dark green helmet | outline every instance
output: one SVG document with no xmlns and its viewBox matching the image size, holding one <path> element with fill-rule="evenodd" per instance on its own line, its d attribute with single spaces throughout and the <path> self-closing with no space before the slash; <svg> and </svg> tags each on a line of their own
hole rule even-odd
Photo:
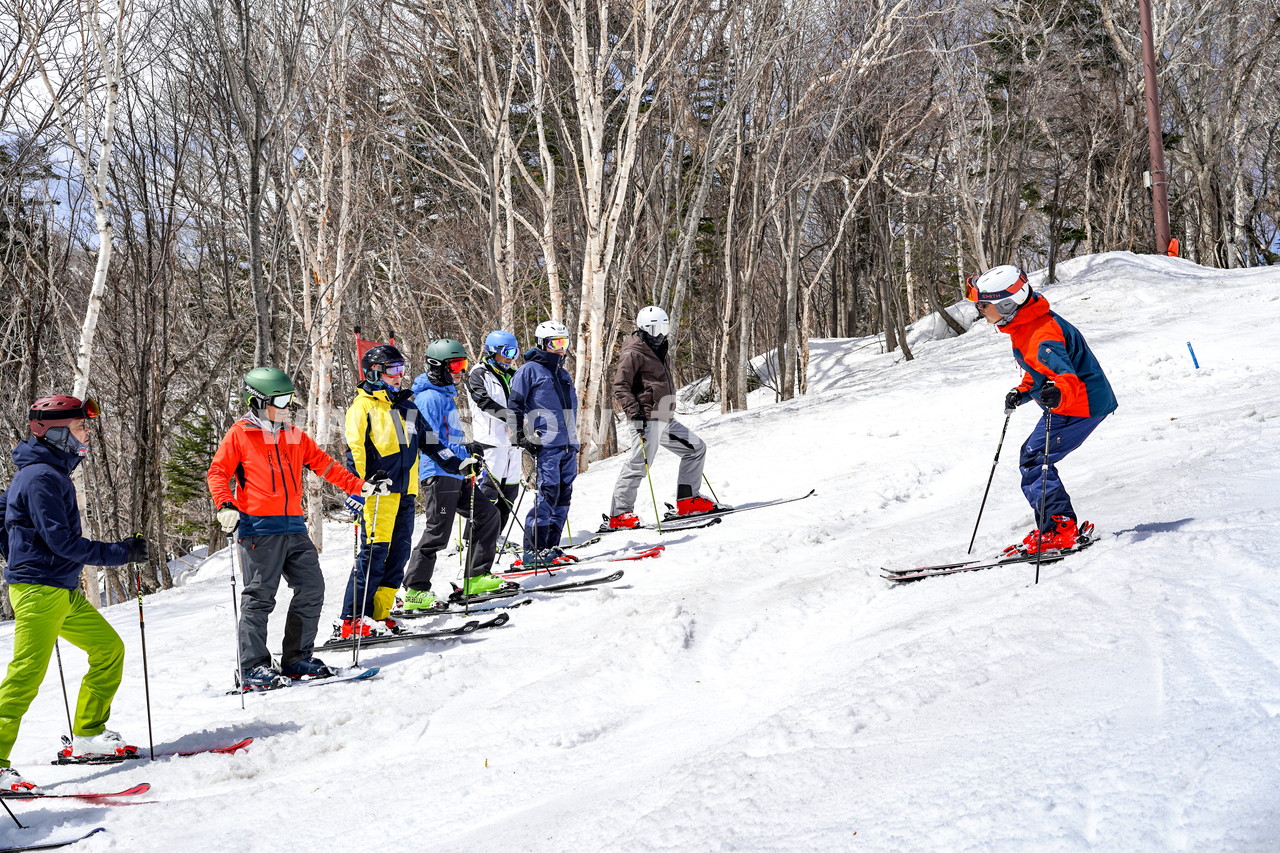
<svg viewBox="0 0 1280 853">
<path fill-rule="evenodd" d="M 426 354 L 427 363 L 432 366 L 442 366 L 451 360 L 468 358 L 465 348 L 460 342 L 452 339 L 437 339 L 428 346 Z"/>
<path fill-rule="evenodd" d="M 242 389 L 245 402 L 251 409 L 260 409 L 267 404 L 282 408 L 290 405 L 295 389 L 290 377 L 280 369 L 268 367 L 256 367 L 244 376 L 242 383 Z"/>
</svg>

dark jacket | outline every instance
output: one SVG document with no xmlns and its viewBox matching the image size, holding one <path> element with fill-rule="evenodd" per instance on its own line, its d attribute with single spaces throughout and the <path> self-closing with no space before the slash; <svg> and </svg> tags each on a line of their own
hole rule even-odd
<svg viewBox="0 0 1280 853">
<path fill-rule="evenodd" d="M 0 537 L 0 546 L 8 563 L 4 575 L 9 584 L 38 584 L 72 590 L 77 589 L 83 565 L 106 566 L 121 565 L 127 562 L 128 548 L 125 542 L 109 543 L 83 538 L 75 488 L 70 476 L 82 458 L 55 449 L 33 436 L 14 448 L 13 459 L 18 469 L 10 488 L 0 496 L 0 510 L 4 519 L 4 537 Z"/>
<path fill-rule="evenodd" d="M 624 338 L 612 385 L 614 398 L 627 417 L 633 420 L 670 420 L 675 411 L 675 392 L 666 359 L 668 346 L 666 341 L 655 345 L 653 339 L 639 329 Z"/>
<path fill-rule="evenodd" d="M 578 447 L 576 424 L 578 397 L 569 375 L 562 365 L 564 357 L 534 347 L 525 353 L 525 362 L 516 373 L 512 381 L 509 403 L 512 410 L 523 416 L 524 431 L 527 438 L 537 444 L 549 447 Z"/>
</svg>

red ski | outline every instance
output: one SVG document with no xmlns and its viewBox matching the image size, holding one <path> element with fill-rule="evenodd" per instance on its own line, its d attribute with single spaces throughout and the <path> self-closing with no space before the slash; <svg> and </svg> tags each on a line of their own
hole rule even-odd
<svg viewBox="0 0 1280 853">
<path fill-rule="evenodd" d="M 133 760 L 148 758 L 150 753 L 139 748 L 139 752 L 113 756 L 97 756 L 79 759 L 60 754 L 52 763 L 57 764 L 113 764 Z M 173 751 L 157 752 L 154 758 L 173 757 L 185 757 L 203 754 L 231 754 L 248 747 L 255 740 L 250 737 L 242 740 L 234 744 L 204 748 L 187 751 Z"/>
<path fill-rule="evenodd" d="M 63 793 L 48 793 L 14 792 L 4 791 L 0 792 L 0 798 L 18 800 L 55 799 L 75 799 L 96 802 L 128 797 L 139 795 L 149 791 L 151 786 L 147 783 L 142 783 L 133 787 L 117 792 Z"/>
</svg>

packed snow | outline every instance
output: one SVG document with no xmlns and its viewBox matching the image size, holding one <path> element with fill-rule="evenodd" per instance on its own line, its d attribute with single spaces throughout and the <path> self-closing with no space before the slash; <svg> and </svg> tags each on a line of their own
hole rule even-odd
<svg viewBox="0 0 1280 853">
<path fill-rule="evenodd" d="M 810 499 L 733 516 L 710 528 L 660 537 L 650 530 L 615 534 L 586 552 L 660 541 L 669 547 L 661 558 L 625 563 L 622 582 L 592 591 L 541 597 L 501 627 L 462 640 L 364 649 L 360 661 L 383 668 L 377 679 L 246 697 L 227 696 L 234 666 L 229 553 L 220 551 L 144 606 L 156 749 L 193 748 L 255 737 L 248 751 L 89 768 L 49 766 L 67 722 L 55 667 L 26 719 L 12 760 L 25 775 L 53 792 L 114 790 L 147 780 L 146 804 L 115 808 L 70 800 L 12 804 L 30 830 L 0 829 L 0 842 L 33 843 L 107 826 L 78 851 L 337 850 L 543 851 L 602 850 L 1274 851 L 1280 848 L 1280 487 L 1280 269 L 1213 270 L 1179 259 L 1112 253 L 1062 263 L 1057 283 L 1042 287 L 1056 310 L 1083 331 L 1113 383 L 1121 408 L 1059 469 L 1081 515 L 1097 524 L 1101 542 L 1058 564 L 1005 567 L 892 586 L 879 570 L 963 558 L 1003 424 L 1002 397 L 1019 379 L 1006 337 L 982 322 L 949 339 L 933 317 L 913 328 L 914 361 L 885 351 L 877 338 L 813 341 L 809 395 L 782 404 L 756 391 L 750 410 L 722 417 L 707 410 L 684 418 L 709 443 L 708 480 L 723 503 L 747 503 L 817 491 Z M 1035 422 L 1034 405 L 1014 414 L 974 549 L 986 556 L 1027 533 L 1032 518 L 1017 485 L 1017 447 Z M 111 724 L 145 749 L 148 742 L 136 602 L 107 609 L 131 653 Z M 596 464 L 578 480 L 570 520 L 575 538 L 597 527 L 619 466 L 617 458 Z M 330 591 L 320 636 L 327 636 L 351 562 L 351 526 L 331 524 L 322 558 Z M 675 457 L 663 453 L 652 473 L 659 501 L 674 499 Z M 83 655 L 63 644 L 71 690 L 85 669 Z M 456 557 L 440 559 L 435 590 L 443 593 L 458 567 Z M 271 636 L 277 648 L 289 593 L 282 589 Z M 0 628 L 0 656 L 11 651 L 12 624 Z M 319 652 L 330 664 L 350 663 L 351 652 Z M 653 518 L 647 488 L 637 510 Z M 972 324 L 971 307 L 952 311 Z"/>
</svg>

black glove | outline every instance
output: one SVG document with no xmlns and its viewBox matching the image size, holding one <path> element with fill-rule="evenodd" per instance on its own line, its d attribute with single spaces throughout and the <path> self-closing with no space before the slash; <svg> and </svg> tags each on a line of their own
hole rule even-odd
<svg viewBox="0 0 1280 853">
<path fill-rule="evenodd" d="M 122 542 L 125 546 L 127 550 L 126 559 L 127 563 L 147 562 L 149 554 L 149 546 L 147 540 L 140 535 L 136 535 L 127 539 Z"/>
<path fill-rule="evenodd" d="M 361 496 L 366 497 L 373 495 L 385 496 L 390 494 L 392 482 L 385 470 L 378 470 L 370 477 L 365 482 L 361 490 Z"/>
<path fill-rule="evenodd" d="M 517 432 L 515 445 L 532 454 L 536 454 L 540 446 L 529 438 L 529 434 L 522 430 Z"/>
<path fill-rule="evenodd" d="M 491 449 L 491 446 L 478 442 L 470 442 L 465 445 L 468 453 L 474 456 L 483 456 L 483 454 L 486 450 Z"/>
<path fill-rule="evenodd" d="M 1017 407 L 1021 404 L 1021 392 L 1017 389 L 1013 389 L 1006 394 L 1004 400 L 1004 413 L 1009 414 L 1015 411 Z"/>
<path fill-rule="evenodd" d="M 1039 396 L 1040 401 L 1045 408 L 1049 410 L 1055 409 L 1061 404 L 1062 396 L 1060 389 L 1055 386 L 1052 382 L 1048 382 L 1041 388 Z"/>
<path fill-rule="evenodd" d="M 631 428 L 634 434 L 638 437 L 643 438 L 645 434 L 646 426 L 646 420 L 642 418 L 633 418 L 631 421 Z"/>
</svg>

